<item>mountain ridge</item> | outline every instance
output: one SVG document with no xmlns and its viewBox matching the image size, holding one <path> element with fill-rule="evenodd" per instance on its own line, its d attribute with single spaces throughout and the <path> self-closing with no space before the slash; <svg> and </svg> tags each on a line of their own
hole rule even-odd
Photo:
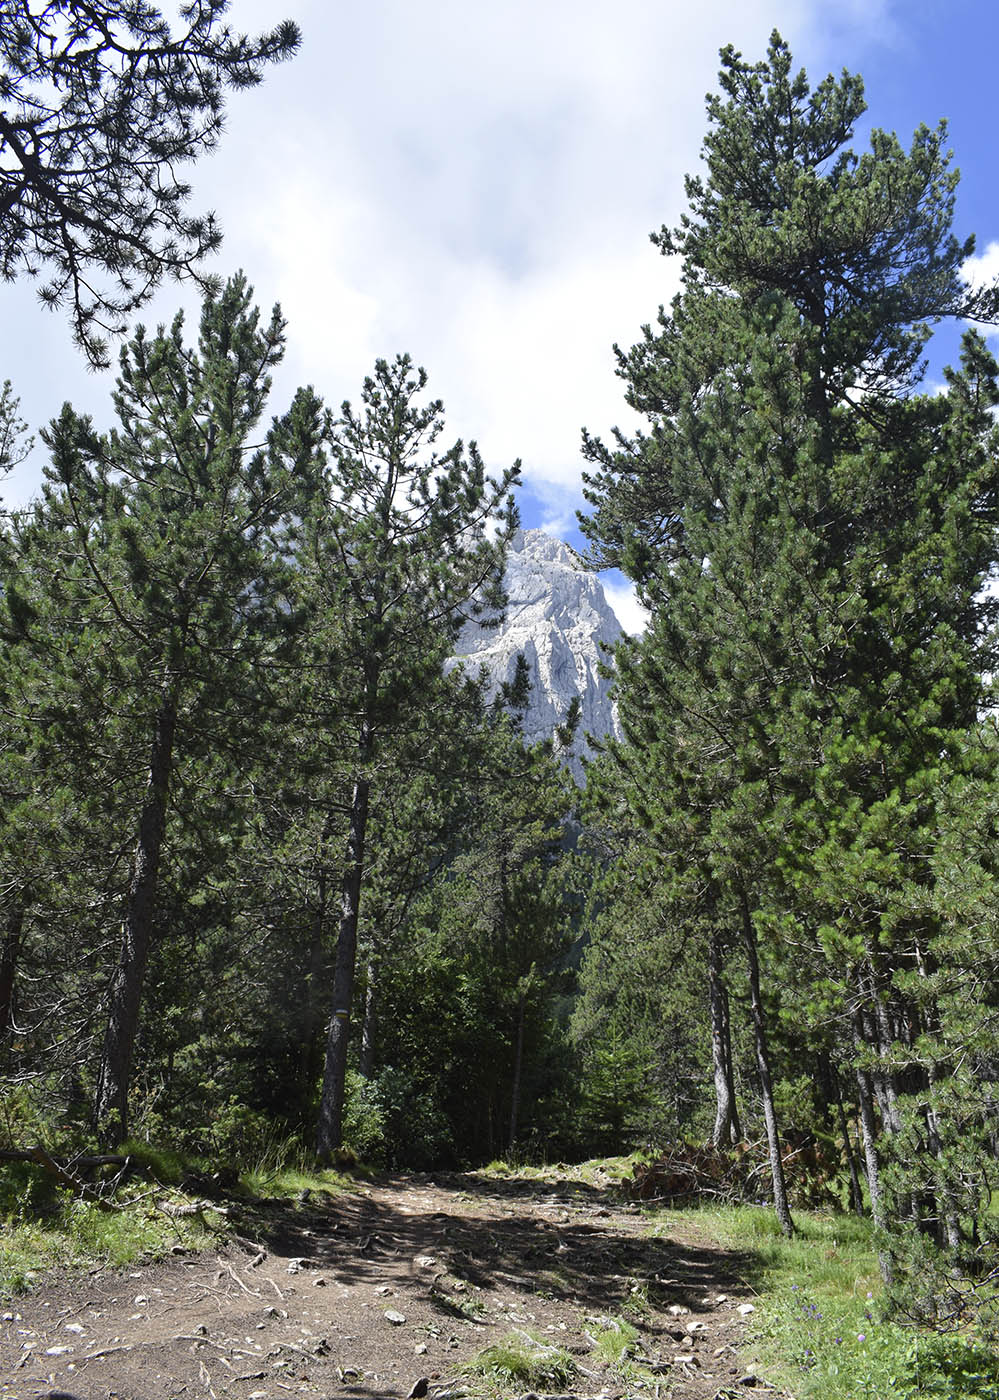
<svg viewBox="0 0 999 1400">
<path fill-rule="evenodd" d="M 582 722 L 565 762 L 579 785 L 584 781 L 583 757 L 592 753 L 585 735 L 620 737 L 620 727 L 611 694 L 613 682 L 599 671 L 610 661 L 610 650 L 623 634 L 623 628 L 606 597 L 601 582 L 571 546 L 539 529 L 515 531 L 508 552 L 505 580 L 508 602 L 503 622 L 497 627 L 470 620 L 461 631 L 455 657 L 467 667 L 484 666 L 489 676 L 492 694 L 514 679 L 518 654 L 524 654 L 530 672 L 531 692 L 523 723 L 524 741 L 530 745 L 550 738 L 558 725 L 564 722 L 572 699 L 579 697 Z"/>
</svg>

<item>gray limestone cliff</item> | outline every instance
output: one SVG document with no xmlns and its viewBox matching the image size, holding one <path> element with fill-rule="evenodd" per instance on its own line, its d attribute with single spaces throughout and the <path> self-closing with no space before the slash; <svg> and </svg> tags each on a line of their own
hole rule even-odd
<svg viewBox="0 0 999 1400">
<path fill-rule="evenodd" d="M 551 737 L 556 726 L 564 721 L 572 698 L 579 696 L 582 710 L 581 723 L 567 764 L 577 782 L 582 782 L 583 772 L 579 754 L 589 752 L 584 736 L 620 735 L 617 713 L 610 696 L 611 682 L 599 674 L 599 665 L 610 660 L 602 645 L 614 645 L 623 631 L 605 596 L 600 580 L 569 546 L 539 530 L 520 530 L 515 533 L 509 550 L 505 581 L 509 601 L 504 622 L 497 628 L 484 628 L 476 622 L 467 623 L 458 639 L 457 656 L 469 671 L 484 665 L 495 687 L 514 680 L 517 656 L 523 652 L 530 670 L 531 696 L 524 723 L 524 739 L 529 745 Z"/>
</svg>

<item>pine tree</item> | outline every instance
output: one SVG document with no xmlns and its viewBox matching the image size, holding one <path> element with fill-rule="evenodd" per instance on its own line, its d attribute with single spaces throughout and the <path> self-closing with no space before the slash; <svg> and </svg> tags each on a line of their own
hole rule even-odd
<svg viewBox="0 0 999 1400">
<path fill-rule="evenodd" d="M 500 600 L 506 541 L 515 523 L 508 493 L 519 475 L 517 465 L 495 481 L 487 476 L 475 445 L 458 442 L 441 454 L 433 449 L 444 427 L 441 402 L 419 403 L 427 377 L 403 355 L 391 363 L 379 360 L 363 387 L 360 410 L 347 403 L 326 434 L 327 463 L 323 490 L 313 496 L 297 553 L 301 589 L 313 626 L 305 648 L 313 692 L 309 713 L 329 716 L 337 736 L 347 821 L 331 1011 L 317 1133 L 317 1152 L 325 1159 L 340 1146 L 350 1018 L 353 1006 L 361 900 L 369 858 L 368 835 L 371 806 L 391 772 L 382 767 L 384 752 L 395 747 L 398 761 L 420 767 L 419 732 L 428 725 L 447 731 L 462 687 L 443 673 L 463 620 Z M 498 535 L 489 535 L 501 511 L 504 515 Z"/>
<path fill-rule="evenodd" d="M 223 125 L 226 87 L 241 88 L 259 84 L 265 64 L 293 55 L 301 38 L 290 20 L 256 39 L 234 34 L 222 21 L 229 0 L 201 0 L 183 10 L 185 25 L 173 31 L 159 9 L 143 0 L 60 0 L 59 4 L 38 6 L 26 0 L 5 0 L 0 18 L 0 276 L 10 281 L 20 272 L 32 278 L 46 265 L 53 275 L 39 295 L 51 307 L 71 303 L 74 336 L 96 366 L 109 364 L 105 335 L 124 333 L 128 317 L 147 301 L 163 277 L 192 275 L 199 261 L 218 248 L 222 235 L 212 215 L 191 218 L 183 212 L 190 188 L 177 177 L 178 166 L 214 149 Z M 110 276 L 112 288 L 99 287 L 94 271 Z"/>
<path fill-rule="evenodd" d="M 972 292 L 960 271 L 974 244 L 951 234 L 955 186 L 942 128 L 918 130 L 907 153 L 895 137 L 875 130 L 863 155 L 847 147 L 865 102 L 858 77 L 827 78 L 812 92 L 777 34 L 765 62 L 749 65 L 730 48 L 722 52 L 721 95 L 709 98 L 704 176 L 687 180 L 690 213 L 654 241 L 684 259 L 684 288 L 655 330 L 619 360 L 631 404 L 647 416 L 651 429 L 610 449 L 588 438 L 594 516 L 587 526 L 601 560 L 628 568 L 654 615 L 646 640 L 622 665 L 622 711 L 628 738 L 649 748 L 621 782 L 654 827 L 671 829 L 716 883 L 721 907 L 741 935 L 752 972 L 760 944 L 777 955 L 804 940 L 825 960 L 842 1020 L 854 1033 L 872 1205 L 879 1224 L 899 1225 L 902 1207 L 881 1194 L 873 1094 L 887 1128 L 900 1134 L 908 1113 L 921 1160 L 940 1159 L 940 1089 L 921 1068 L 915 1044 L 939 1014 L 912 995 L 912 977 L 937 948 L 931 853 L 940 836 L 938 812 L 983 697 L 982 673 L 992 662 L 982 643 L 995 609 L 980 590 L 996 551 L 999 462 L 992 420 L 996 367 L 980 339 L 970 333 L 946 396 L 917 395 L 926 338 L 940 317 L 995 318 L 997 289 Z M 906 1209 L 942 1243 L 959 1228 L 944 1198 L 912 1190 Z M 768 1029 L 753 988 L 762 1081 Z M 776 1122 L 770 1136 L 777 1192 Z"/>
<path fill-rule="evenodd" d="M 280 646 L 290 621 L 274 585 L 284 572 L 281 538 L 311 470 L 321 414 L 312 394 L 301 392 L 289 414 L 273 423 L 261 447 L 249 442 L 269 397 L 269 371 L 282 355 L 283 323 L 278 312 L 262 327 L 245 280 L 238 276 L 204 302 L 197 350 L 184 346 L 182 317 L 150 339 L 141 327 L 123 352 L 115 402 L 120 427 L 103 438 L 68 405 L 43 436 L 53 455 L 46 489 L 47 509 L 62 529 L 59 604 L 72 608 L 79 646 L 89 649 L 91 673 L 103 687 L 105 735 L 120 747 L 121 778 L 133 804 L 125 819 L 135 839 L 123 905 L 121 945 L 109 991 L 108 1019 L 94 1099 L 94 1121 L 103 1139 L 119 1138 L 127 1130 L 129 1082 L 145 972 L 156 916 L 157 891 L 177 766 L 217 747 L 234 754 L 260 722 L 257 674 Z"/>
<path fill-rule="evenodd" d="M 559 1014 L 567 982 L 567 953 L 576 933 L 574 862 L 564 842 L 564 822 L 577 794 L 550 746 L 524 747 L 512 715 L 500 713 L 503 696 L 481 716 L 480 734 L 461 738 L 472 762 L 465 764 L 450 843 L 424 892 L 411 902 L 402 937 L 382 966 L 379 1065 L 374 1091 L 409 1083 L 405 1104 L 420 1103 L 417 1124 L 389 1115 L 396 1162 L 405 1160 L 399 1145 L 419 1142 L 422 1122 L 437 1123 L 438 1151 L 447 1146 L 458 1162 L 475 1162 L 565 1139 L 572 1106 Z"/>
<path fill-rule="evenodd" d="M 27 457 L 33 446 L 33 438 L 28 434 L 27 425 L 19 416 L 20 401 L 13 391 L 10 380 L 5 380 L 0 391 L 0 476 L 5 475 Z"/>
<path fill-rule="evenodd" d="M 110 950 L 122 855 L 121 769 L 125 755 L 115 749 L 114 710 L 118 698 L 108 673 L 99 629 L 85 624 L 64 511 L 42 501 L 9 517 L 4 538 L 4 567 L 0 617 L 0 696 L 4 714 L 0 752 L 0 868 L 4 913 L 2 995 L 8 1084 L 23 1082 L 40 1091 L 42 1118 L 53 1123 L 79 1118 L 78 1102 L 70 1115 L 68 1097 L 83 1099 L 82 1069 L 92 1062 L 95 1011 Z"/>
</svg>

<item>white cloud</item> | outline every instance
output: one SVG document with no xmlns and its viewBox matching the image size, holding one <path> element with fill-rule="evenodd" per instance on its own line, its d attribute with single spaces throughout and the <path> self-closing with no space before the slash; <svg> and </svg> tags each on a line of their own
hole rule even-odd
<svg viewBox="0 0 999 1400">
<path fill-rule="evenodd" d="M 993 241 L 988 243 L 983 253 L 972 257 L 965 261 L 962 268 L 963 274 L 974 288 L 978 288 L 990 285 L 999 280 L 999 242 Z"/>
<path fill-rule="evenodd" d="M 964 276 L 973 289 L 978 290 L 999 282 L 999 241 L 990 241 L 981 254 L 975 255 L 965 261 L 961 269 Z M 972 323 L 977 331 L 993 344 L 999 338 L 999 328 L 994 326 Z M 947 392 L 947 386 L 942 384 L 936 392 Z"/>
<path fill-rule="evenodd" d="M 702 0 L 695 6 L 632 0 L 509 0 L 489 6 L 442 0 L 418 8 L 405 0 L 333 7 L 327 0 L 234 0 L 228 18 L 235 29 L 257 32 L 287 15 L 302 25 L 303 49 L 293 60 L 266 73 L 261 88 L 232 94 L 219 152 L 191 167 L 192 212 L 215 207 L 226 235 L 217 270 L 245 269 L 264 307 L 279 298 L 289 322 L 288 360 L 276 378 L 275 411 L 299 382 L 311 382 L 334 406 L 357 393 L 375 358 L 406 350 L 429 371 L 431 392 L 445 399 L 450 435 L 477 438 L 487 463 L 498 468 L 519 456 L 536 494 L 579 491 L 581 426 L 605 436 L 616 421 L 629 426 L 610 346 L 631 344 L 676 288 L 676 271 L 648 243 L 648 231 L 676 221 L 684 205 L 683 174 L 696 168 L 704 127 L 704 93 L 716 85 L 718 47 L 731 42 L 749 56 L 762 55 L 775 23 L 816 78 L 841 65 L 845 40 L 879 36 L 891 0 L 787 0 Z M 29 352 L 9 367 L 33 424 L 52 415 L 68 392 L 82 407 L 109 397 L 105 382 L 83 378 L 63 320 L 45 318 L 20 288 L 0 288 L 0 313 L 19 341 L 46 347 L 35 369 Z M 147 324 L 170 318 L 180 296 L 171 285 L 148 311 Z"/>
<path fill-rule="evenodd" d="M 321 0 L 291 0 L 282 7 L 302 24 L 303 51 L 290 65 L 269 75 L 260 94 L 240 96 L 217 164 L 235 202 L 224 216 L 230 256 L 265 269 L 289 321 L 289 367 L 336 403 L 355 394 L 374 357 L 406 350 L 429 370 L 431 391 L 445 399 L 450 435 L 475 439 L 495 468 L 522 457 L 525 478 L 536 491 L 579 488 L 581 427 L 606 435 L 613 424 L 632 426 L 610 347 L 631 344 L 677 288 L 677 272 L 648 242 L 648 231 L 677 219 L 684 205 L 683 174 L 696 166 L 704 127 L 704 93 L 715 85 L 718 47 L 730 41 L 749 55 L 762 54 L 775 22 L 807 62 L 821 16 L 833 10 L 821 0 L 706 0 L 696 8 L 624 0 L 612 10 L 600 0 L 508 0 L 501 6 L 469 7 L 465 0 L 437 0 L 428 10 L 397 0 L 334 10 Z M 274 0 L 238 0 L 231 20 L 251 28 L 274 22 Z M 231 177 L 251 159 L 266 173 L 266 191 Z M 875 22 L 859 10 L 839 26 Z"/>
<path fill-rule="evenodd" d="M 607 599 L 626 633 L 633 636 L 641 635 L 645 630 L 650 619 L 650 613 L 638 602 L 634 585 L 628 581 L 623 579 L 619 582 L 604 576 L 601 581 Z"/>
</svg>

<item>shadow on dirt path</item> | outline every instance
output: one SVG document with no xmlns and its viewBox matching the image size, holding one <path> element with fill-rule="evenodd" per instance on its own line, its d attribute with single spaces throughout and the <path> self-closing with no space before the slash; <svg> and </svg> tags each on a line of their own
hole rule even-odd
<svg viewBox="0 0 999 1400">
<path fill-rule="evenodd" d="M 650 1216 L 604 1189 L 576 1182 L 486 1178 L 473 1174 L 382 1178 L 345 1195 L 314 1194 L 296 1203 L 276 1199 L 233 1204 L 238 1234 L 219 1255 L 185 1256 L 125 1273 L 96 1273 L 85 1280 L 59 1278 L 7 1307 L 0 1328 L 1 1400 L 36 1400 L 60 1390 L 86 1400 L 223 1400 L 281 1400 L 289 1394 L 393 1400 L 417 1393 L 441 1400 L 487 1393 L 487 1385 L 463 1369 L 485 1348 L 509 1337 L 539 1354 L 565 1357 L 560 1395 L 618 1400 L 629 1396 L 681 1400 L 724 1400 L 768 1389 L 737 1356 L 756 1271 L 752 1256 L 719 1249 L 685 1225 L 683 1237 L 655 1234 Z M 492 1395 L 523 1396 L 530 1386 L 511 1380 Z M 608 1337 L 630 1341 L 623 1355 L 614 1360 Z"/>
</svg>

